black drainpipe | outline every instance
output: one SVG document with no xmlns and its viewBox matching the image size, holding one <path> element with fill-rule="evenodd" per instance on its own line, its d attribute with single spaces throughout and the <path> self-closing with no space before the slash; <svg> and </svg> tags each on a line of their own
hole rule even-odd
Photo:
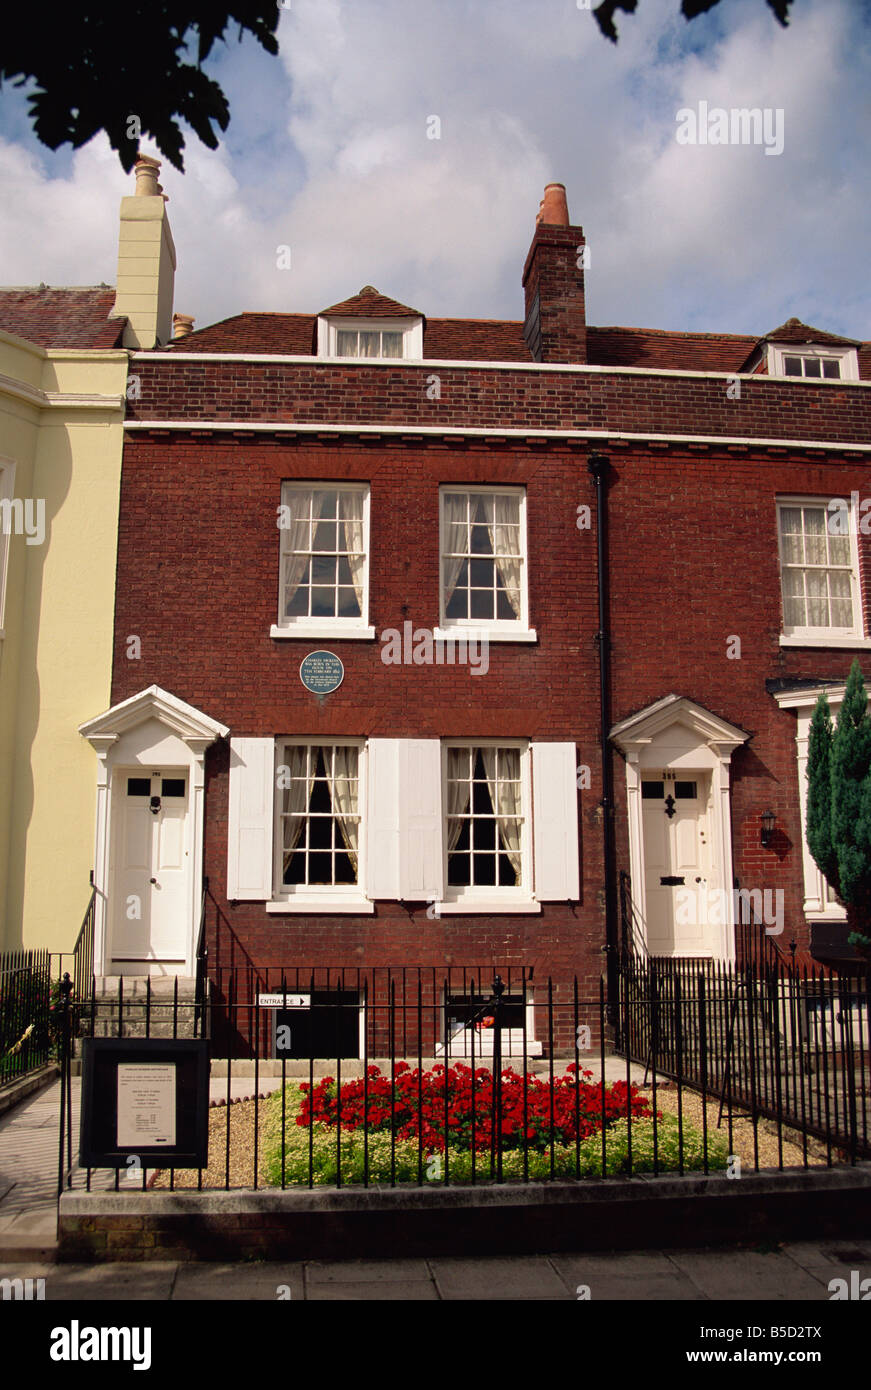
<svg viewBox="0 0 871 1390">
<path fill-rule="evenodd" d="M 610 709 L 610 654 L 608 549 L 607 544 L 607 480 L 610 469 L 609 458 L 600 454 L 592 454 L 588 460 L 588 469 L 596 484 L 597 538 L 598 630 L 595 638 L 599 652 L 600 702 L 600 746 L 602 769 L 603 846 L 604 854 L 606 937 L 607 1018 L 611 1026 L 617 1025 L 618 915 L 614 826 L 613 774 L 609 734 L 611 724 Z"/>
</svg>

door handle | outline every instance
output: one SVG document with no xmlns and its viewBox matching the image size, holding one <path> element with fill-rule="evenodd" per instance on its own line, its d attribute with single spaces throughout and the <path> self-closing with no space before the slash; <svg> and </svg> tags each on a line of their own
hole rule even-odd
<svg viewBox="0 0 871 1390">
<path fill-rule="evenodd" d="M 155 877 L 151 877 L 153 878 L 150 878 L 150 882 L 153 886 L 157 884 L 157 880 Z"/>
</svg>

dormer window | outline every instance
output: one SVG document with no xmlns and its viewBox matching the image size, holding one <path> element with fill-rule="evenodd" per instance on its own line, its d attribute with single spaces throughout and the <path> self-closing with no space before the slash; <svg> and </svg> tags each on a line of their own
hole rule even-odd
<svg viewBox="0 0 871 1390">
<path fill-rule="evenodd" d="M 375 360 L 423 359 L 423 316 L 416 311 L 383 295 L 372 286 L 365 286 L 357 295 L 322 312 L 318 317 L 318 355 L 322 357 Z"/>
<path fill-rule="evenodd" d="M 789 376 L 799 376 L 836 379 L 840 379 L 840 361 L 836 358 L 830 356 L 822 357 L 815 355 L 796 355 L 783 353 L 783 374 Z"/>
<path fill-rule="evenodd" d="M 321 317 L 319 321 L 318 356 L 358 359 L 405 359 L 422 357 L 422 319 L 408 320 L 393 318 L 384 320 L 364 319 L 353 320 Z"/>
<path fill-rule="evenodd" d="M 404 351 L 405 334 L 401 331 L 372 328 L 347 328 L 335 326 L 335 352 L 329 355 L 357 358 L 401 358 L 406 355 Z"/>
<path fill-rule="evenodd" d="M 859 381 L 858 361 L 856 348 L 851 346 L 775 343 L 768 343 L 768 373 L 773 376 L 807 379 L 815 381 L 830 380 Z"/>
</svg>

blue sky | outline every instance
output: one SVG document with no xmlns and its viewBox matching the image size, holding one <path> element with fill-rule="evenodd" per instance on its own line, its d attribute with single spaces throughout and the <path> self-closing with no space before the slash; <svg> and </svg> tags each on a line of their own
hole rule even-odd
<svg viewBox="0 0 871 1390">
<path fill-rule="evenodd" d="M 314 312 L 371 284 L 431 316 L 523 317 L 521 272 L 545 182 L 565 182 L 573 221 L 582 224 L 591 250 L 586 309 L 590 323 L 762 334 L 792 315 L 851 337 L 871 339 L 869 140 L 871 125 L 871 20 L 866 0 L 796 0 L 789 29 L 779 27 L 763 0 L 727 0 L 689 25 L 679 14 L 679 0 L 640 0 L 637 15 L 619 17 L 620 45 L 603 40 L 591 15 L 573 0 L 444 0 L 422 7 L 400 0 L 293 0 L 281 18 L 279 59 L 269 57 L 253 40 L 221 46 L 207 66 L 228 93 L 232 119 L 218 152 L 207 151 L 190 133 L 183 177 L 165 162 L 162 176 L 179 260 L 175 309 L 196 316 L 197 327 L 243 310 Z M 23 93 L 7 88 L 0 96 L 0 279 L 5 284 L 115 282 L 118 200 L 134 186 L 102 137 L 79 151 L 47 151 L 31 136 Z M 783 109 L 784 153 L 768 157 L 761 146 L 678 145 L 676 113 L 704 101 L 711 106 Z M 279 269 L 277 247 L 291 247 L 291 269 Z M 439 116 L 441 139 L 427 139 L 428 117 Z"/>
</svg>

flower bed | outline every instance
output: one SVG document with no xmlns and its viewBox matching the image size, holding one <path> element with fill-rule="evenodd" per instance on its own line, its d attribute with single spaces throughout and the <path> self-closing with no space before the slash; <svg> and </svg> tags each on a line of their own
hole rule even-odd
<svg viewBox="0 0 871 1390">
<path fill-rule="evenodd" d="M 676 1170 L 680 1165 L 690 1170 L 704 1167 L 702 1133 L 685 1124 L 681 1146 L 677 1118 L 654 1114 L 645 1095 L 622 1081 L 603 1087 L 573 1067 L 553 1081 L 508 1070 L 502 1071 L 501 1136 L 493 1134 L 493 1076 L 486 1067 L 473 1072 L 462 1063 L 421 1072 L 399 1062 L 393 1082 L 372 1066 L 364 1079 L 344 1083 L 338 1095 L 334 1078 L 326 1077 L 309 1092 L 307 1082 L 288 1084 L 284 1093 L 284 1183 L 336 1184 L 364 1182 L 466 1182 L 496 1177 L 498 1146 L 504 1180 L 582 1177 Z M 263 1168 L 266 1181 L 280 1185 L 282 1178 L 282 1091 L 268 1099 Z M 725 1168 L 727 1145 L 720 1135 L 708 1135 L 708 1168 Z M 654 1160 L 654 1126 L 656 1130 L 656 1164 Z"/>
</svg>

